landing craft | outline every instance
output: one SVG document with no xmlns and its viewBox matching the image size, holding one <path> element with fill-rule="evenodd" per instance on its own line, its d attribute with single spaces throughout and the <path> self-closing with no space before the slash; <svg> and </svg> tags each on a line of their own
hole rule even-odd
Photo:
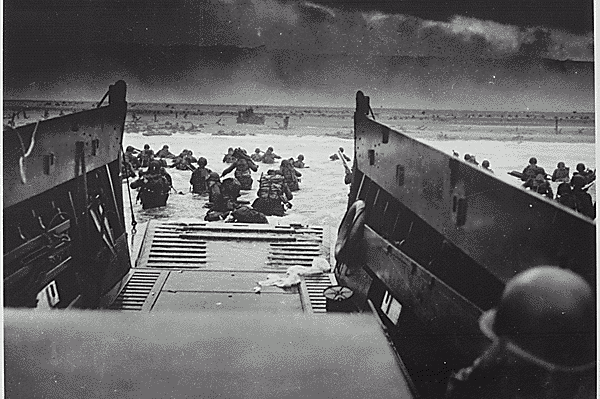
<svg viewBox="0 0 600 399">
<path fill-rule="evenodd" d="M 264 115 L 259 115 L 255 114 L 253 108 L 248 108 L 243 111 L 239 111 L 237 116 L 236 122 L 240 124 L 264 124 L 266 119 Z"/>
<path fill-rule="evenodd" d="M 232 397 L 441 397 L 450 371 L 470 364 L 490 342 L 478 329 L 478 316 L 498 303 L 506 282 L 518 272 L 546 263 L 574 270 L 595 287 L 595 222 L 539 196 L 511 186 L 465 162 L 449 156 L 375 121 L 367 97 L 358 92 L 354 124 L 354 161 L 348 210 L 340 226 L 335 252 L 337 260 L 334 272 L 302 277 L 294 287 L 254 289 L 255 282 L 292 265 L 312 266 L 324 252 L 323 229 L 317 226 L 285 225 L 208 224 L 203 221 L 152 220 L 147 226 L 138 256 L 131 268 L 119 174 L 127 103 L 125 82 L 119 81 L 108 89 L 108 106 L 4 130 L 4 295 L 5 309 L 5 389 L 8 397 L 184 396 L 205 394 Z M 352 290 L 344 306 L 333 306 L 324 293 L 344 285 Z M 366 314 L 331 314 L 333 309 L 346 312 L 359 311 Z"/>
<path fill-rule="evenodd" d="M 340 284 L 353 288 L 355 305 L 362 310 L 374 309 L 381 318 L 391 339 L 411 374 L 419 392 L 424 396 L 441 397 L 450 371 L 468 366 L 489 343 L 478 327 L 479 316 L 498 303 L 507 281 L 520 272 L 536 266 L 549 265 L 570 269 L 584 278 L 596 290 L 596 222 L 551 200 L 508 184 L 471 164 L 446 154 L 375 121 L 368 98 L 358 91 L 354 121 L 354 164 L 347 212 L 340 226 L 335 252 L 337 260 L 335 274 Z"/>
<path fill-rule="evenodd" d="M 412 398 L 414 390 L 400 361 L 387 342 L 378 320 L 371 315 L 346 315 L 329 313 L 324 289 L 338 286 L 333 273 L 302 277 L 299 284 L 284 289 L 270 285 L 256 290 L 256 281 L 267 279 L 269 273 L 285 271 L 291 265 L 310 266 L 324 249 L 322 228 L 296 225 L 278 226 L 231 224 L 209 224 L 203 221 L 150 221 L 139 254 L 131 268 L 120 179 L 124 126 L 127 108 L 125 83 L 120 81 L 109 87 L 107 106 L 19 127 L 5 127 L 3 136 L 4 164 L 4 283 L 5 391 L 7 397 L 161 397 L 206 396 L 279 398 L 283 397 Z"/>
</svg>

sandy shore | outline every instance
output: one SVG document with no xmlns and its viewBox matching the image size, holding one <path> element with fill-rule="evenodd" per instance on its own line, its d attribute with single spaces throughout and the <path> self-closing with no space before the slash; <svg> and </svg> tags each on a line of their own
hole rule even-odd
<svg viewBox="0 0 600 399">
<path fill-rule="evenodd" d="M 333 136 L 343 138 L 353 138 L 353 108 L 272 107 L 266 106 L 255 107 L 255 113 L 267 117 L 264 125 L 237 124 L 237 114 L 245 106 L 227 105 L 207 105 L 130 103 L 125 132 L 163 135 L 204 133 L 227 136 L 264 134 Z M 377 120 L 397 130 L 417 138 L 443 140 L 479 140 L 587 143 L 595 143 L 595 122 L 593 113 L 494 112 L 427 110 L 383 109 L 374 110 Z M 48 117 L 53 117 L 92 108 L 94 103 L 55 101 L 5 101 L 4 106 L 4 125 L 12 121 L 18 126 Z M 282 129 L 284 116 L 290 116 L 288 130 Z"/>
</svg>

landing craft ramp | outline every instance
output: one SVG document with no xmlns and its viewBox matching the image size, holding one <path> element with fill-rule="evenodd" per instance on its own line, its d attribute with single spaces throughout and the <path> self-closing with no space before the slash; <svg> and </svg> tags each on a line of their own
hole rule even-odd
<svg viewBox="0 0 600 399">
<path fill-rule="evenodd" d="M 255 290 L 258 286 L 257 282 L 265 280 L 269 274 L 284 275 L 288 267 L 297 265 L 310 267 L 315 258 L 324 255 L 322 227 L 291 225 L 262 225 L 195 222 L 181 222 L 152 220 L 148 223 L 137 260 L 124 285 L 118 288 L 120 293 L 109 307 L 114 310 L 133 311 L 183 311 L 212 310 L 322 313 L 326 313 L 326 300 L 322 294 L 324 289 L 337 283 L 333 273 L 302 277 L 300 284 L 286 288 L 263 286 L 258 294 Z"/>
</svg>

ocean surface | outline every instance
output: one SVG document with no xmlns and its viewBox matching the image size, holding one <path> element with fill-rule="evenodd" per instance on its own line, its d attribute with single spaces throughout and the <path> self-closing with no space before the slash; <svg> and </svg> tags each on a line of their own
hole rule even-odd
<svg viewBox="0 0 600 399">
<path fill-rule="evenodd" d="M 293 206 L 284 217 L 268 217 L 270 224 L 300 223 L 322 226 L 334 235 L 346 209 L 349 186 L 344 184 L 344 169 L 341 161 L 331 161 L 328 157 L 342 147 L 352 157 L 353 140 L 338 137 L 328 136 L 329 130 L 335 132 L 336 128 L 322 129 L 298 127 L 303 131 L 296 134 L 271 134 L 259 130 L 251 135 L 230 137 L 207 134 L 192 134 L 178 133 L 171 136 L 144 136 L 139 133 L 125 133 L 124 146 L 132 145 L 138 149 L 148 143 L 155 152 L 168 143 L 171 152 L 178 154 L 185 148 L 193 151 L 195 157 L 204 156 L 208 161 L 208 168 L 219 173 L 229 166 L 221 160 L 229 147 L 243 147 L 251 154 L 257 147 L 264 151 L 271 145 L 276 153 L 284 158 L 295 157 L 303 153 L 308 168 L 298 170 L 302 173 L 300 191 L 294 192 Z M 515 170 L 522 171 L 531 156 L 537 157 L 539 165 L 545 168 L 547 173 L 552 173 L 558 162 L 562 161 L 574 171 L 577 163 L 582 162 L 591 168 L 595 167 L 595 143 L 571 143 L 499 141 L 485 140 L 426 140 L 421 141 L 448 154 L 453 152 L 475 154 L 479 162 L 488 159 L 497 177 L 517 187 L 522 182 L 506 173 Z M 152 219 L 175 219 L 204 218 L 207 209 L 203 207 L 207 200 L 206 196 L 191 195 L 189 180 L 192 172 L 169 168 L 174 187 L 179 193 L 171 193 L 166 207 L 143 211 L 140 204 L 135 202 L 137 191 L 131 190 L 133 214 L 138 224 L 133 248 L 139 245 L 146 222 Z M 271 168 L 277 168 L 278 164 L 268 165 L 260 163 L 258 171 L 253 173 L 254 184 L 252 191 L 244 191 L 240 199 L 251 202 L 255 199 L 260 175 Z M 123 186 L 128 231 L 132 228 L 128 192 L 124 181 Z M 595 201 L 596 193 L 594 185 L 589 191 Z M 234 177 L 232 172 L 226 177 Z"/>
</svg>

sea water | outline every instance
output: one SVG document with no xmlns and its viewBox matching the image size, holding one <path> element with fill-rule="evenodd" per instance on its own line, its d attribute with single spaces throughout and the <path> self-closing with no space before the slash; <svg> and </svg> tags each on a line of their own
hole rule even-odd
<svg viewBox="0 0 600 399">
<path fill-rule="evenodd" d="M 352 158 L 353 140 L 319 134 L 322 130 L 310 129 L 310 134 L 272 134 L 259 132 L 253 135 L 237 136 L 217 136 L 209 134 L 190 134 L 180 133 L 170 136 L 144 136 L 140 134 L 125 134 L 124 147 L 130 145 L 141 148 L 148 143 L 155 152 L 165 144 L 169 145 L 171 152 L 177 154 L 185 148 L 193 151 L 195 157 L 204 156 L 208 161 L 208 168 L 220 174 L 230 165 L 222 162 L 223 157 L 229 147 L 243 147 L 251 154 L 257 146 L 263 151 L 270 146 L 284 159 L 304 154 L 306 167 L 299 170 L 302 174 L 299 192 L 294 192 L 293 206 L 284 217 L 268 217 L 270 224 L 282 224 L 297 223 L 323 226 L 328 231 L 335 231 L 343 216 L 347 205 L 349 186 L 344 184 L 344 168 L 341 161 L 331 161 L 329 157 L 341 147 Z M 570 143 L 498 141 L 486 140 L 420 140 L 448 154 L 457 151 L 462 159 L 463 153 L 476 154 L 479 164 L 485 159 L 489 160 L 496 177 L 518 187 L 522 182 L 506 173 L 513 170 L 522 171 L 531 156 L 537 157 L 539 165 L 551 174 L 558 162 L 562 161 L 574 171 L 577 163 L 582 162 L 587 166 L 593 168 L 595 164 L 595 145 L 591 143 Z M 179 193 L 171 193 L 166 207 L 142 211 L 141 204 L 136 203 L 136 190 L 128 191 L 124 183 L 125 214 L 129 232 L 131 228 L 131 216 L 128 193 L 132 196 L 133 216 L 138 224 L 138 232 L 143 229 L 144 223 L 152 219 L 178 219 L 203 218 L 207 210 L 204 206 L 208 196 L 197 196 L 190 193 L 190 172 L 169 168 L 174 187 Z M 280 162 L 270 165 L 258 163 L 258 172 L 252 172 L 254 182 L 252 191 L 243 191 L 240 199 L 251 202 L 255 199 L 261 174 L 270 169 L 277 169 Z M 595 186 L 591 186 L 590 193 L 595 202 Z M 234 177 L 232 172 L 225 177 Z"/>
</svg>

